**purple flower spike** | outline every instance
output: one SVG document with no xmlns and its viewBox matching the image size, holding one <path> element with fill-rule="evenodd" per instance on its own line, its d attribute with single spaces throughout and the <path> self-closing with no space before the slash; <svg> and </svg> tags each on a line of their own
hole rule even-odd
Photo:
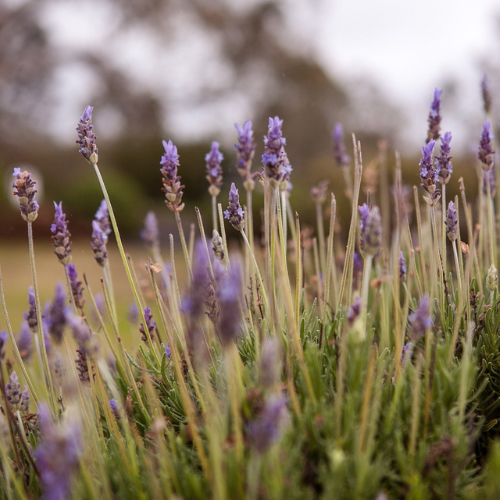
<svg viewBox="0 0 500 500">
<path fill-rule="evenodd" d="M 359 296 L 355 298 L 354 302 L 349 308 L 347 312 L 346 318 L 348 322 L 348 326 L 352 328 L 356 320 L 359 316 L 361 311 L 362 302 L 361 297 L 360 298 Z"/>
<path fill-rule="evenodd" d="M 171 357 L 172 352 L 170 347 L 168 343 L 165 346 L 165 354 L 167 358 L 167 359 Z"/>
<path fill-rule="evenodd" d="M 451 149 L 450 144 L 452 137 L 451 132 L 445 132 L 441 138 L 440 155 L 436 157 L 437 170 L 440 180 L 441 184 L 447 184 L 453 171 L 451 161 L 452 157 L 450 154 Z"/>
<path fill-rule="evenodd" d="M 333 147 L 334 157 L 337 164 L 340 168 L 348 168 L 351 160 L 350 156 L 346 154 L 343 138 L 343 128 L 341 123 L 337 123 L 334 128 L 333 135 L 332 133 L 333 141 Z"/>
<path fill-rule="evenodd" d="M 238 171 L 243 179 L 244 184 L 249 182 L 248 188 L 253 190 L 254 183 L 251 172 L 252 163 L 255 152 L 256 145 L 254 141 L 252 126 L 252 121 L 247 121 L 242 127 L 237 124 L 234 124 L 238 134 L 238 140 L 239 144 L 235 144 L 234 147 L 237 151 L 237 162 L 236 166 Z"/>
<path fill-rule="evenodd" d="M 29 308 L 27 313 L 24 313 L 24 317 L 30 329 L 33 333 L 37 333 L 38 329 L 38 321 L 36 307 L 36 302 L 33 287 L 29 287 L 28 300 Z"/>
<path fill-rule="evenodd" d="M 9 382 L 5 386 L 5 391 L 8 402 L 11 408 L 14 413 L 19 410 L 23 415 L 27 413 L 29 409 L 30 398 L 29 393 L 26 386 L 21 393 L 21 387 L 19 383 L 18 377 L 15 371 L 12 371 L 9 378 Z"/>
<path fill-rule="evenodd" d="M 48 407 L 42 403 L 39 410 L 39 416 L 41 435 L 41 441 L 34 454 L 39 467 L 41 482 L 45 500 L 63 500 L 69 498 L 72 477 L 78 468 L 80 455 L 82 450 L 81 443 L 81 431 L 80 426 L 77 422 L 68 420 L 61 425 L 56 424 L 52 419 Z"/>
<path fill-rule="evenodd" d="M 34 199 L 36 193 L 35 184 L 38 182 L 31 178 L 31 174 L 26 171 L 21 172 L 20 168 L 14 168 L 13 175 L 16 179 L 12 186 L 14 189 L 13 194 L 18 197 L 21 215 L 26 222 L 33 222 L 38 217 L 39 205 Z"/>
<path fill-rule="evenodd" d="M 83 295 L 83 289 L 82 282 L 77 279 L 78 277 L 76 269 L 74 265 L 70 264 L 66 267 L 70 283 L 73 300 L 77 308 L 81 310 L 83 309 L 85 302 Z"/>
<path fill-rule="evenodd" d="M 482 180 L 482 191 L 484 195 L 487 195 L 487 183 L 489 179 L 491 196 L 494 197 L 496 194 L 496 183 L 495 166 L 492 166 L 494 167 L 490 170 L 486 172 L 483 171 Z"/>
<path fill-rule="evenodd" d="M 264 407 L 257 418 L 249 423 L 247 431 L 249 442 L 256 451 L 261 454 L 265 453 L 270 447 L 281 439 L 282 431 L 289 425 L 289 417 L 286 398 L 282 395 L 277 395 L 267 399 Z"/>
<path fill-rule="evenodd" d="M 108 236 L 111 234 L 111 226 L 107 204 L 104 198 L 101 202 L 99 207 L 95 214 L 95 219 L 98 223 L 102 231 Z"/>
<path fill-rule="evenodd" d="M 268 136 L 264 136 L 265 151 L 262 157 L 262 161 L 264 169 L 272 187 L 278 187 L 283 180 L 287 180 L 292 169 L 284 150 L 286 143 L 286 139 L 282 137 L 282 133 L 281 129 L 283 122 L 277 115 L 275 118 L 269 118 Z"/>
<path fill-rule="evenodd" d="M 27 361 L 30 357 L 33 351 L 32 339 L 29 326 L 27 322 L 23 322 L 21 326 L 21 331 L 16 339 L 16 343 L 20 354 L 23 361 Z"/>
<path fill-rule="evenodd" d="M 120 419 L 120 415 L 118 406 L 117 402 L 115 398 L 111 398 L 109 401 L 109 405 L 112 413 L 114 417 L 118 420 Z"/>
<path fill-rule="evenodd" d="M 491 110 L 492 102 L 492 96 L 491 87 L 486 73 L 481 80 L 481 90 L 483 102 L 483 107 L 486 114 L 490 114 Z"/>
<path fill-rule="evenodd" d="M 491 125 L 489 119 L 483 126 L 483 130 L 480 139 L 479 147 L 478 152 L 478 157 L 482 164 L 483 170 L 488 171 L 492 169 L 494 164 L 494 156 L 495 152 L 493 149 L 493 139 L 494 137 L 491 131 Z"/>
<path fill-rule="evenodd" d="M 140 235 L 147 247 L 151 251 L 155 251 L 159 249 L 159 230 L 157 217 L 153 211 L 149 211 L 145 219 L 144 224 L 144 228 L 141 232 Z"/>
<path fill-rule="evenodd" d="M 435 141 L 439 139 L 440 135 L 440 124 L 442 119 L 440 114 L 440 110 L 441 98 L 442 90 L 436 88 L 434 92 L 434 98 L 431 104 L 428 119 L 428 133 L 426 142 Z"/>
<path fill-rule="evenodd" d="M 51 230 L 53 242 L 53 245 L 55 249 L 54 253 L 62 264 L 65 265 L 71 261 L 71 244 L 70 239 L 71 235 L 68 229 L 68 222 L 65 215 L 62 211 L 62 201 L 58 204 L 54 201 L 55 212 L 54 221 L 51 226 Z"/>
<path fill-rule="evenodd" d="M 441 194 L 436 185 L 439 179 L 439 176 L 433 162 L 432 156 L 435 144 L 435 140 L 431 140 L 426 145 L 422 147 L 422 157 L 419 164 L 421 185 L 425 191 L 429 194 L 428 198 L 423 198 L 431 205 L 435 203 L 439 200 Z"/>
<path fill-rule="evenodd" d="M 404 281 L 406 278 L 407 269 L 406 265 L 406 261 L 404 255 L 402 251 L 400 251 L 399 258 L 399 275 L 400 281 Z"/>
<path fill-rule="evenodd" d="M 8 339 L 8 335 L 6 331 L 0 331 L 0 361 L 2 361 L 5 357 L 6 351 L 5 347 Z"/>
<path fill-rule="evenodd" d="M 238 231 L 242 231 L 244 227 L 244 212 L 240 204 L 239 199 L 239 195 L 234 183 L 232 183 L 229 195 L 229 204 L 227 210 L 224 211 L 224 217 L 229 220 L 230 224 Z"/>
<path fill-rule="evenodd" d="M 165 152 L 161 159 L 160 164 L 163 166 L 160 170 L 163 176 L 163 186 L 162 190 L 165 194 L 165 203 L 170 210 L 174 212 L 179 212 L 183 210 L 184 206 L 181 202 L 183 194 L 184 185 L 181 184 L 181 177 L 177 175 L 177 170 L 179 166 L 179 157 L 176 146 L 175 147 L 170 139 L 167 144 L 166 140 L 162 142 Z"/>
<path fill-rule="evenodd" d="M 64 289 L 60 282 L 56 286 L 55 294 L 52 302 L 47 311 L 47 322 L 48 332 L 58 345 L 62 340 L 64 329 L 67 323 L 67 313 L 65 299 Z"/>
<path fill-rule="evenodd" d="M 366 203 L 359 207 L 360 219 L 360 250 L 366 255 L 370 255 L 375 256 L 378 252 L 381 244 L 382 232 L 382 226 L 379 208 L 375 206 L 370 208 Z"/>
<path fill-rule="evenodd" d="M 217 196 L 220 192 L 222 184 L 222 173 L 221 163 L 223 159 L 223 155 L 219 150 L 219 143 L 213 140 L 210 151 L 205 157 L 206 165 L 206 169 L 207 173 L 206 178 L 210 183 L 209 192 L 211 196 Z"/>
<path fill-rule="evenodd" d="M 421 299 L 419 304 L 416 310 L 410 314 L 409 319 L 410 324 L 412 329 L 411 336 L 412 342 L 416 343 L 424 336 L 425 332 L 428 328 L 432 327 L 433 323 L 432 319 L 429 314 L 429 301 L 428 297 L 425 293 Z"/>
<path fill-rule="evenodd" d="M 96 145 L 96 136 L 93 131 L 92 118 L 92 114 L 93 108 L 87 105 L 76 129 L 78 134 L 78 139 L 76 142 L 80 147 L 79 151 L 88 162 L 92 164 L 97 164 L 98 158 L 98 149 Z"/>
<path fill-rule="evenodd" d="M 154 342 L 154 332 L 156 328 L 156 324 L 152 317 L 151 309 L 148 307 L 144 307 L 144 317 L 146 322 L 146 326 L 148 330 L 152 342 Z M 139 330 L 142 335 L 142 341 L 149 345 L 148 337 L 146 334 L 143 323 L 141 321 Z"/>
<path fill-rule="evenodd" d="M 446 214 L 445 224 L 446 234 L 450 241 L 455 241 L 458 236 L 458 225 L 457 212 L 454 205 L 453 201 L 450 201 L 448 207 Z"/>
<path fill-rule="evenodd" d="M 104 267 L 107 261 L 108 255 L 106 246 L 108 238 L 106 234 L 102 229 L 97 220 L 94 220 L 92 223 L 93 233 L 92 231 L 91 246 L 94 253 L 94 257 L 96 261 L 100 266 Z"/>
</svg>

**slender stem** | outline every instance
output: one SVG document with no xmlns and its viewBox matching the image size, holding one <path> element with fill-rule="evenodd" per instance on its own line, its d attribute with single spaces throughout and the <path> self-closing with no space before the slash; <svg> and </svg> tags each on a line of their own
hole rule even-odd
<svg viewBox="0 0 500 500">
<path fill-rule="evenodd" d="M 325 274 L 326 266 L 326 260 L 325 237 L 324 229 L 323 210 L 323 205 L 319 203 L 316 203 L 316 214 L 318 230 L 319 257 L 320 261 L 320 276 L 318 276 L 319 279 L 324 281 L 326 278 Z"/>
<path fill-rule="evenodd" d="M 193 278 L 191 264 L 191 262 L 189 258 L 189 254 L 187 245 L 179 212 L 175 212 L 175 218 L 180 238 L 182 250 L 183 250 L 184 258 L 188 272 L 189 280 L 191 284 Z"/>
<path fill-rule="evenodd" d="M 264 285 L 258 265 L 254 254 L 251 250 L 249 241 L 243 229 L 240 232 L 245 243 L 246 244 L 253 262 L 254 267 L 261 289 L 261 293 L 264 304 L 265 310 L 269 311 L 268 307 L 268 303 L 267 296 Z"/>
<path fill-rule="evenodd" d="M 491 188 L 490 177 L 489 172 L 483 171 L 483 176 L 486 176 L 487 192 L 487 205 L 488 215 L 489 237 L 490 261 L 490 265 L 496 265 L 496 234 L 494 221 L 493 206 L 493 202 L 491 194 Z"/>
<path fill-rule="evenodd" d="M 361 295 L 362 305 L 361 317 L 362 323 L 362 333 L 365 339 L 367 331 L 367 316 L 368 304 L 369 286 L 370 282 L 372 265 L 373 257 L 372 255 L 365 255 L 364 258 L 363 281 L 362 290 L 362 297 Z"/>
<path fill-rule="evenodd" d="M 211 199 L 212 205 L 212 218 L 213 228 L 214 230 L 218 230 L 218 226 L 217 207 L 217 197 L 213 195 L 212 195 Z"/>
</svg>

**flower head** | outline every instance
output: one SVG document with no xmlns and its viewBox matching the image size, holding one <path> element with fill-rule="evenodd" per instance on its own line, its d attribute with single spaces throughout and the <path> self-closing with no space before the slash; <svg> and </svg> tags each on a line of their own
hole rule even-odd
<svg viewBox="0 0 500 500">
<path fill-rule="evenodd" d="M 106 234 L 102 229 L 98 221 L 93 219 L 92 226 L 93 230 L 91 240 L 91 246 L 94 253 L 94 257 L 97 263 L 101 266 L 105 266 L 108 257 L 107 248 L 107 244 L 108 238 Z"/>
<path fill-rule="evenodd" d="M 76 307 L 81 310 L 83 309 L 85 302 L 83 295 L 83 289 L 82 282 L 78 280 L 78 275 L 75 266 L 69 263 L 66 268 L 70 284 L 72 295 L 73 300 Z"/>
<path fill-rule="evenodd" d="M 68 264 L 71 260 L 71 244 L 70 239 L 71 235 L 68 229 L 68 222 L 65 215 L 62 211 L 62 201 L 58 204 L 54 201 L 55 212 L 54 221 L 51 228 L 53 243 L 55 250 L 54 252 L 61 263 L 64 265 Z"/>
<path fill-rule="evenodd" d="M 489 120 L 484 123 L 479 145 L 478 153 L 478 157 L 482 164 L 483 170 L 488 171 L 492 169 L 494 165 L 494 156 L 495 152 L 493 149 L 493 139 L 494 137 L 491 131 L 491 125 Z"/>
<path fill-rule="evenodd" d="M 246 121 L 242 128 L 239 124 L 234 124 L 238 134 L 238 144 L 233 145 L 237 152 L 237 162 L 236 167 L 243 179 L 244 183 L 249 183 L 248 188 L 253 189 L 254 182 L 251 173 L 252 162 L 255 152 L 256 145 L 254 141 L 252 126 L 252 121 Z"/>
<path fill-rule="evenodd" d="M 32 222 L 38 217 L 39 205 L 34 199 L 36 193 L 35 184 L 38 182 L 31 178 L 31 174 L 26 171 L 21 172 L 20 168 L 14 168 L 13 175 L 16 179 L 12 186 L 14 189 L 13 194 L 18 197 L 21 215 L 25 221 Z"/>
<path fill-rule="evenodd" d="M 327 180 L 321 180 L 318 185 L 311 188 L 310 192 L 311 196 L 316 204 L 322 205 L 326 200 L 329 181 Z"/>
<path fill-rule="evenodd" d="M 0 361 L 4 359 L 5 358 L 6 350 L 6 345 L 8 337 L 8 336 L 7 332 L 2 330 L 1 332 L 0 330 Z"/>
<path fill-rule="evenodd" d="M 48 332 L 58 345 L 62 340 L 64 329 L 67 323 L 67 309 L 65 299 L 64 289 L 61 283 L 57 283 L 53 300 L 47 310 L 46 319 L 48 330 Z"/>
<path fill-rule="evenodd" d="M 431 104 L 428 119 L 428 133 L 426 142 L 430 142 L 432 140 L 436 141 L 440 136 L 440 124 L 442 119 L 440 114 L 440 110 L 441 98 L 442 90 L 436 88 L 434 92 L 434 98 Z"/>
<path fill-rule="evenodd" d="M 165 203 L 170 210 L 174 212 L 179 212 L 183 210 L 184 206 L 181 202 L 183 194 L 184 185 L 181 184 L 181 177 L 177 175 L 177 170 L 179 166 L 179 157 L 176 146 L 169 139 L 168 144 L 166 141 L 162 141 L 165 152 L 161 158 L 160 164 L 162 165 L 161 172 L 163 176 L 163 186 L 162 190 L 165 194 Z"/>
<path fill-rule="evenodd" d="M 402 251 L 400 251 L 399 256 L 399 262 L 398 260 L 399 266 L 399 275 L 400 281 L 404 281 L 405 280 L 407 271 L 406 262 L 404 255 Z"/>
<path fill-rule="evenodd" d="M 424 336 L 425 332 L 428 328 L 432 327 L 433 321 L 429 314 L 429 301 L 428 297 L 425 293 L 421 299 L 419 304 L 416 310 L 410 314 L 409 319 L 411 327 L 411 336 L 412 342 L 416 343 Z"/>
<path fill-rule="evenodd" d="M 349 327 L 353 327 L 354 324 L 356 320 L 359 316 L 361 312 L 362 300 L 360 296 L 356 297 L 353 303 L 349 308 L 346 316 L 348 323 Z"/>
<path fill-rule="evenodd" d="M 206 154 L 205 158 L 206 164 L 206 169 L 207 173 L 206 178 L 210 183 L 209 192 L 212 196 L 216 196 L 219 194 L 222 184 L 222 172 L 221 163 L 223 159 L 223 155 L 219 150 L 219 143 L 213 140 L 210 152 Z"/>
<path fill-rule="evenodd" d="M 120 419 L 120 414 L 118 406 L 118 404 L 115 398 L 111 398 L 109 401 L 109 405 L 112 413 L 113 415 L 117 420 Z"/>
<path fill-rule="evenodd" d="M 212 241 L 212 249 L 214 254 L 218 259 L 222 261 L 224 258 L 225 253 L 224 252 L 224 247 L 222 237 L 221 237 L 216 229 L 213 230 Z"/>
<path fill-rule="evenodd" d="M 277 116 L 269 119 L 268 135 L 264 137 L 265 152 L 262 156 L 262 162 L 264 166 L 264 170 L 270 181 L 271 186 L 278 187 L 283 180 L 287 180 L 292 169 L 284 150 L 286 143 L 286 139 L 282 137 L 282 129 L 283 121 Z"/>
<path fill-rule="evenodd" d="M 99 207 L 95 214 L 95 219 L 98 223 L 102 231 L 108 236 L 111 234 L 111 225 L 109 215 L 108 207 L 104 198 L 101 202 Z"/>
<path fill-rule="evenodd" d="M 486 287 L 492 292 L 497 288 L 498 278 L 498 272 L 496 267 L 492 264 L 489 269 L 488 272 L 486 280 Z"/>
<path fill-rule="evenodd" d="M 454 202 L 450 200 L 446 214 L 445 225 L 446 235 L 450 241 L 455 241 L 458 236 L 458 224 L 457 213 Z"/>
<path fill-rule="evenodd" d="M 24 317 L 30 329 L 33 333 L 37 333 L 38 329 L 38 322 L 36 306 L 36 301 L 34 292 L 33 287 L 29 287 L 28 300 L 29 308 L 27 313 L 24 313 Z"/>
<path fill-rule="evenodd" d="M 16 343 L 20 354 L 23 361 L 27 361 L 30 357 L 33 351 L 33 347 L 31 334 L 30 329 L 27 322 L 23 322 L 21 325 L 21 330 L 19 334 L 16 339 Z"/>
<path fill-rule="evenodd" d="M 337 123 L 334 128 L 332 136 L 333 138 L 333 147 L 334 157 L 337 164 L 340 168 L 345 168 L 349 167 L 351 159 L 349 155 L 347 155 L 345 150 L 343 138 L 343 128 L 341 123 Z"/>
<path fill-rule="evenodd" d="M 381 219 L 379 209 L 377 206 L 371 207 L 366 203 L 359 207 L 360 219 L 360 250 L 366 255 L 371 255 L 373 256 L 377 254 L 381 245 L 382 229 Z"/>
<path fill-rule="evenodd" d="M 230 224 L 238 231 L 242 231 L 244 227 L 244 211 L 241 206 L 239 200 L 239 195 L 234 183 L 232 183 L 229 195 L 229 204 L 227 210 L 224 211 L 224 217 L 229 220 Z"/>
<path fill-rule="evenodd" d="M 451 161 L 450 150 L 451 152 L 450 144 L 452 137 L 451 132 L 445 132 L 441 138 L 440 155 L 436 156 L 437 172 L 439 177 L 442 184 L 447 184 L 453 171 Z"/>
<path fill-rule="evenodd" d="M 156 328 L 156 324 L 152 317 L 151 309 L 148 307 L 144 307 L 144 316 L 151 341 L 154 342 L 154 332 Z M 144 325 L 141 321 L 139 330 L 142 335 L 142 341 L 149 345 L 148 337 L 144 328 Z"/>
<path fill-rule="evenodd" d="M 79 151 L 88 162 L 92 164 L 97 164 L 98 158 L 98 149 L 96 143 L 96 136 L 93 131 L 92 116 L 93 108 L 87 105 L 81 117 L 76 129 L 78 134 L 78 139 L 76 142 L 80 147 Z"/>
<path fill-rule="evenodd" d="M 25 414 L 29 411 L 30 398 L 28 390 L 26 386 L 21 393 L 21 387 L 19 383 L 18 377 L 15 371 L 10 374 L 9 381 L 5 387 L 5 393 L 9 404 L 11 408 L 14 413 L 19 410 L 23 416 Z"/>
</svg>

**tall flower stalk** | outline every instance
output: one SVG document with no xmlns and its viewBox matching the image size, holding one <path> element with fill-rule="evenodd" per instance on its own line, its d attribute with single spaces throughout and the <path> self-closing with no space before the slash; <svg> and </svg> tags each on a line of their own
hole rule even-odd
<svg viewBox="0 0 500 500">
<path fill-rule="evenodd" d="M 217 222 L 217 197 L 220 192 L 222 185 L 222 171 L 221 164 L 223 157 L 219 150 L 219 143 L 213 140 L 210 152 L 206 154 L 205 158 L 206 164 L 206 169 L 207 173 L 206 177 L 210 185 L 209 188 L 209 193 L 212 199 L 212 209 L 213 229 L 217 230 L 218 227 Z"/>
</svg>

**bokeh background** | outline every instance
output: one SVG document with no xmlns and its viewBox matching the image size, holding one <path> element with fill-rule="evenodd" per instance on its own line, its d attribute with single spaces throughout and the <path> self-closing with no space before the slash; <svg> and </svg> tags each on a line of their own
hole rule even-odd
<svg viewBox="0 0 500 500">
<path fill-rule="evenodd" d="M 194 219 L 194 205 L 210 220 L 204 157 L 213 139 L 221 143 L 225 178 L 219 201 L 225 202 L 231 181 L 240 181 L 234 169 L 235 124 L 252 118 L 258 145 L 254 169 L 258 169 L 269 115 L 283 118 L 288 154 L 293 166 L 291 202 L 305 223 L 315 223 L 309 190 L 316 182 L 327 178 L 337 197 L 340 216 L 348 212 L 343 192 L 343 178 L 333 162 L 331 134 L 335 122 L 343 122 L 347 144 L 353 131 L 362 144 L 365 167 L 376 164 L 378 141 L 387 140 L 388 173 L 393 172 L 396 150 L 401 152 L 405 184 L 418 185 L 418 160 L 426 132 L 428 111 L 435 87 L 443 89 L 442 110 L 444 130 L 452 130 L 455 174 L 448 188 L 448 199 L 458 192 L 457 178 L 465 176 L 471 200 L 476 192 L 476 151 L 484 117 L 479 83 L 486 72 L 493 88 L 494 119 L 500 109 L 495 98 L 500 87 L 500 7 L 496 0 L 422 0 L 415 2 L 392 0 L 55 0 L 0 0 L 0 258 L 3 269 L 8 268 L 10 286 L 17 281 L 24 305 L 29 278 L 27 271 L 26 229 L 10 193 L 12 168 L 28 168 L 39 181 L 40 216 L 34 225 L 38 255 L 51 257 L 50 225 L 53 218 L 52 200 L 63 201 L 73 238 L 89 262 L 91 221 L 102 197 L 93 170 L 77 152 L 75 126 L 87 103 L 94 106 L 94 129 L 98 136 L 99 162 L 123 235 L 128 241 L 137 240 L 147 210 L 156 210 L 165 240 L 176 231 L 173 218 L 164 205 L 159 167 L 163 139 L 171 139 L 179 148 L 186 203 L 183 219 L 187 225 Z M 56 260 L 43 264 L 44 271 L 55 274 Z"/>
</svg>

